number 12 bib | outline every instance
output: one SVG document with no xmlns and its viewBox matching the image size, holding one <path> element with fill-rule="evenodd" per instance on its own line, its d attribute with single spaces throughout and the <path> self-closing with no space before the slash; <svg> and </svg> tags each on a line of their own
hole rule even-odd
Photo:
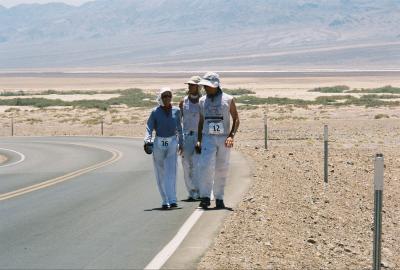
<svg viewBox="0 0 400 270">
<path fill-rule="evenodd" d="M 210 122 L 209 125 L 209 134 L 215 135 L 219 135 L 224 134 L 224 129 L 223 122 L 221 121 L 219 122 Z"/>
</svg>

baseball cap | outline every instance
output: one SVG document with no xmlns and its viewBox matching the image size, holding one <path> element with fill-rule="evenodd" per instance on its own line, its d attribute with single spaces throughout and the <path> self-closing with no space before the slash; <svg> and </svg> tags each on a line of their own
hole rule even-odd
<svg viewBox="0 0 400 270">
<path fill-rule="evenodd" d="M 201 82 L 201 77 L 199 76 L 193 76 L 184 84 L 195 84 L 195 85 L 199 84 L 200 80 Z"/>
</svg>

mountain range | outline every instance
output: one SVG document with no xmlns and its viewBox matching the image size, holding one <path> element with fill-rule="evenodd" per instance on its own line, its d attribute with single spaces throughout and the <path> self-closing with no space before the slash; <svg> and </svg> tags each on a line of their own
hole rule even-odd
<svg viewBox="0 0 400 270">
<path fill-rule="evenodd" d="M 229 70 L 336 69 L 396 69 L 400 63 L 400 0 L 202 0 L 96 0 L 77 7 L 60 3 L 40 4 L 24 4 L 9 8 L 0 6 L 0 70 L 107 70 L 130 71 L 190 70 L 210 69 Z"/>
</svg>

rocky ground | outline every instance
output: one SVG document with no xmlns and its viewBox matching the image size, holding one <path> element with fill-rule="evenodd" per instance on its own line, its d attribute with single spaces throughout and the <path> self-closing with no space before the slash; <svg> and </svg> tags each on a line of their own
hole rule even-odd
<svg viewBox="0 0 400 270">
<path fill-rule="evenodd" d="M 385 174 L 382 255 L 383 268 L 398 269 L 400 265 L 400 233 L 399 220 L 400 188 L 399 177 L 400 173 L 399 138 L 400 131 L 399 108 L 382 109 L 348 108 L 319 108 L 299 109 L 276 107 L 269 109 L 269 118 L 282 119 L 269 122 L 271 140 L 267 152 L 264 148 L 262 111 L 253 111 L 243 112 L 241 130 L 236 147 L 254 161 L 253 183 L 248 193 L 222 227 L 214 245 L 202 259 L 198 269 L 371 269 L 372 259 L 373 217 L 373 155 L 381 151 L 385 157 Z M 328 124 L 330 129 L 329 182 L 326 186 L 323 181 L 323 143 L 321 139 L 324 124 Z M 389 113 L 391 118 L 374 118 L 383 112 Z"/>
</svg>

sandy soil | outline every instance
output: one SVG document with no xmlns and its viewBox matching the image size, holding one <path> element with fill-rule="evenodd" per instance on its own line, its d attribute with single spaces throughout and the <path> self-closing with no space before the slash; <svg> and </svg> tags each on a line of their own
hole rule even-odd
<svg viewBox="0 0 400 270">
<path fill-rule="evenodd" d="M 121 95 L 119 94 L 101 94 L 89 95 L 85 94 L 77 95 L 62 95 L 52 94 L 50 95 L 29 95 L 19 96 L 17 97 L 26 98 L 37 98 L 54 99 L 52 100 L 59 99 L 65 101 L 87 100 L 91 99 L 100 100 L 107 100 L 115 97 L 119 97 Z M 18 98 L 15 96 L 0 96 L 0 99 L 13 99 Z"/>
<path fill-rule="evenodd" d="M 38 135 L 42 136 L 81 135 L 97 136 L 101 135 L 101 123 L 103 118 L 103 134 L 106 136 L 125 136 L 144 137 L 144 126 L 148 116 L 150 109 L 136 108 L 126 108 L 123 106 L 116 106 L 106 112 L 95 109 L 88 110 L 59 107 L 50 107 L 43 109 L 18 107 L 5 107 L 0 110 L 0 116 L 4 116 L 0 120 L 0 124 L 3 128 L 0 129 L 0 136 L 9 136 L 11 133 L 11 116 L 14 116 L 14 135 L 19 136 L 25 136 Z"/>
<path fill-rule="evenodd" d="M 159 89 L 160 87 L 167 86 L 176 89 L 185 88 L 184 82 L 192 75 L 198 74 L 183 74 L 176 76 L 143 77 L 124 75 L 107 76 L 103 75 L 96 75 L 85 77 L 71 74 L 67 76 L 55 75 L 42 77 L 38 76 L 0 76 L 0 90 L 11 91 L 16 91 L 20 90 L 29 91 L 39 91 L 51 89 L 62 90 L 109 90 L 133 88 L 152 89 Z M 289 74 L 282 74 L 259 76 L 250 74 L 244 77 L 241 73 L 237 76 L 231 75 L 221 76 L 222 86 L 228 88 L 237 88 L 241 87 L 255 90 L 262 96 L 286 95 L 286 90 L 291 90 L 290 95 L 301 93 L 313 88 L 318 87 L 338 85 L 347 85 L 353 88 L 365 88 L 380 87 L 385 85 L 400 86 L 400 76 L 391 74 L 367 75 L 352 75 L 346 76 L 342 74 L 312 75 L 301 77 L 297 75 Z"/>
<path fill-rule="evenodd" d="M 236 139 L 235 148 L 247 155 L 254 165 L 253 182 L 247 194 L 223 224 L 214 244 L 205 255 L 199 265 L 199 269 L 300 269 L 370 269 L 372 262 L 373 190 L 373 156 L 381 151 L 385 156 L 385 180 L 383 224 L 382 261 L 386 269 L 400 269 L 400 232 L 399 219 L 400 211 L 400 156 L 400 107 L 382 108 L 311 106 L 304 108 L 289 106 L 269 106 L 265 108 L 240 111 L 241 127 Z M 150 110 L 120 106 L 107 111 L 60 108 L 35 109 L 29 108 L 9 108 L 0 110 L 0 136 L 8 136 L 10 132 L 10 116 L 14 116 L 15 122 L 14 129 L 16 135 L 101 135 L 101 119 L 104 119 L 104 136 L 128 136 L 143 137 L 145 122 Z M 330 132 L 329 185 L 323 185 L 323 143 L 321 139 L 324 124 L 328 124 Z M 264 150 L 264 126 L 263 115 L 265 109 L 268 116 L 269 151 Z M 366 81 L 370 86 L 397 85 L 392 81 Z M 324 86 L 323 81 L 315 80 L 302 89 Z M 326 85 L 350 84 L 344 81 L 334 80 Z M 284 82 L 282 88 L 268 88 L 283 94 Z M 264 96 L 266 89 L 259 89 L 256 94 Z M 291 81 L 291 89 L 300 89 Z M 385 116 L 376 120 L 377 115 Z"/>
</svg>

